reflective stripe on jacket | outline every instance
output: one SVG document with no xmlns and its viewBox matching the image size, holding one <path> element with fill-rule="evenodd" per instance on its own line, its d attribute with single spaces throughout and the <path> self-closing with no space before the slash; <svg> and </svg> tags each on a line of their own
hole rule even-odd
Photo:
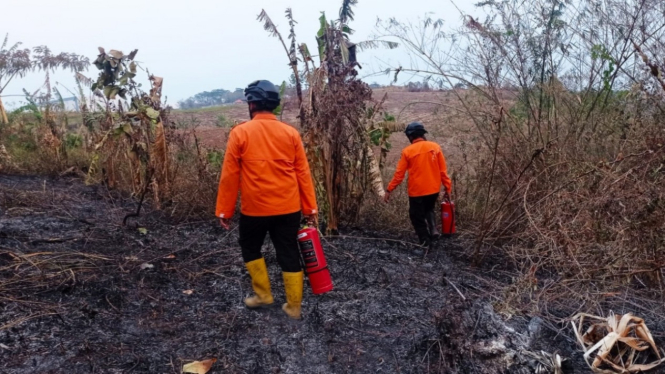
<svg viewBox="0 0 665 374">
<path fill-rule="evenodd" d="M 317 213 L 316 197 L 309 167 L 301 137 L 296 129 L 279 121 L 272 113 L 257 113 L 253 119 L 237 126 L 230 132 L 220 180 L 216 205 L 216 216 L 222 218 L 230 218 L 234 215 L 238 192 L 241 192 L 241 212 L 248 216 L 268 216 L 288 214 L 302 211 L 306 215 Z"/>
<path fill-rule="evenodd" d="M 416 139 L 412 144 L 403 150 L 394 176 L 387 189 L 390 193 L 401 184 L 404 179 L 406 173 L 408 170 L 408 195 L 411 197 L 417 197 L 435 194 L 440 192 L 441 184 L 443 184 L 447 192 L 451 192 L 452 184 L 447 172 L 446 162 L 442 152 L 440 146 L 436 143 L 422 139 Z"/>
</svg>

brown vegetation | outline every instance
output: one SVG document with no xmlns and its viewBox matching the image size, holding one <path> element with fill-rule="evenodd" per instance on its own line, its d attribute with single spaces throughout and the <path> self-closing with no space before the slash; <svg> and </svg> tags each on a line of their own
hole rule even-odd
<svg viewBox="0 0 665 374">
<path fill-rule="evenodd" d="M 378 196 L 383 196 L 384 192 L 379 163 L 375 156 L 370 144 L 379 145 L 382 159 L 389 148 L 388 137 L 401 127 L 394 119 L 383 113 L 382 105 L 385 97 L 381 101 L 372 100 L 372 91 L 367 84 L 358 79 L 356 53 L 357 46 L 376 47 L 378 42 L 362 42 L 357 45 L 348 41 L 352 32 L 348 23 L 353 20 L 355 1 L 343 1 L 338 20 L 329 21 L 324 13 L 320 19 L 321 26 L 316 36 L 319 62 L 318 67 L 307 44 L 297 44 L 292 10 L 287 8 L 286 15 L 290 25 L 289 48 L 266 11 L 262 11 L 259 18 L 268 32 L 279 39 L 285 50 L 295 78 L 296 104 L 299 122 L 313 175 L 327 233 L 338 233 L 339 224 L 357 222 L 366 192 L 372 188 Z M 382 42 L 389 48 L 394 48 L 397 44 L 390 42 Z M 307 83 L 308 91 L 303 90 L 303 83 Z"/>
<path fill-rule="evenodd" d="M 582 3 L 578 7 L 562 2 L 541 1 L 518 4 L 510 2 L 485 2 L 484 7 L 495 16 L 482 23 L 466 16 L 466 28 L 459 34 L 444 33 L 442 21 L 427 19 L 420 24 L 402 24 L 392 19 L 382 24 L 380 32 L 383 37 L 401 42 L 411 53 L 416 66 L 393 68 L 394 73 L 413 72 L 456 95 L 456 103 L 441 114 L 441 121 L 460 124 L 453 146 L 464 161 L 453 165 L 456 180 L 455 189 L 460 221 L 474 243 L 473 259 L 478 264 L 497 251 L 524 274 L 511 291 L 520 294 L 511 301 L 528 300 L 532 310 L 547 310 L 548 305 L 572 304 L 583 310 L 604 300 L 590 294 L 640 289 L 652 298 L 654 292 L 662 296 L 665 250 L 664 172 L 663 105 L 660 73 L 663 67 L 655 64 L 665 53 L 663 49 L 662 2 L 646 0 L 622 2 L 600 1 L 597 7 Z M 446 56 L 438 53 L 444 41 L 455 45 Z M 590 30 L 624 30 L 623 35 L 610 32 L 586 32 Z M 462 84 L 467 90 L 455 89 Z"/>
</svg>

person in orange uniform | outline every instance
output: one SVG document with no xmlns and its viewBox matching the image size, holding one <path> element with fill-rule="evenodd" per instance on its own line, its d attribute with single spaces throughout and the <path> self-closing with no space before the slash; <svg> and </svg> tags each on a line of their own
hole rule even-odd
<svg viewBox="0 0 665 374">
<path fill-rule="evenodd" d="M 270 81 L 262 80 L 251 84 L 245 89 L 251 120 L 234 127 L 230 132 L 220 180 L 216 205 L 216 214 L 223 228 L 229 229 L 230 221 L 235 212 L 238 190 L 241 196 L 241 213 L 239 221 L 239 242 L 246 267 L 251 277 L 254 295 L 245 299 L 246 306 L 252 309 L 274 304 L 266 264 L 260 252 L 267 232 L 275 247 L 278 262 L 282 270 L 287 302 L 281 307 L 289 317 L 300 320 L 303 285 L 303 275 L 297 238 L 302 212 L 310 222 L 316 221 L 317 207 L 313 183 L 302 140 L 296 129 L 279 121 L 272 112 L 280 104 L 280 95 L 278 90 Z"/>
<path fill-rule="evenodd" d="M 440 147 L 437 143 L 426 140 L 425 136 L 427 132 L 422 124 L 416 121 L 407 126 L 405 133 L 411 144 L 402 151 L 394 176 L 387 189 L 385 201 L 388 202 L 391 194 L 403 181 L 408 171 L 409 216 L 421 244 L 428 249 L 431 245 L 432 241 L 437 235 L 434 214 L 434 207 L 442 185 L 444 186 L 444 197 L 448 199 L 451 192 L 452 184 L 447 172 L 446 162 Z"/>
</svg>

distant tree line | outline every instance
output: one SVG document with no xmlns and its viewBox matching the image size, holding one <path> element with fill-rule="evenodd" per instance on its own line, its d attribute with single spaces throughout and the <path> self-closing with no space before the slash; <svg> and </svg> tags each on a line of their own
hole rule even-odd
<svg viewBox="0 0 665 374">
<path fill-rule="evenodd" d="M 406 85 L 408 91 L 411 92 L 429 92 L 433 90 L 429 83 L 426 81 L 422 82 L 408 82 Z"/>
<path fill-rule="evenodd" d="M 421 82 L 415 81 L 417 82 L 408 82 L 405 86 L 409 92 L 426 92 L 439 91 L 443 90 L 443 86 L 435 82 L 429 82 L 426 80 Z M 468 86 L 464 83 L 456 83 L 453 87 L 457 89 L 463 89 Z"/>
<path fill-rule="evenodd" d="M 244 100 L 244 90 L 241 88 L 237 88 L 233 91 L 219 89 L 201 92 L 189 98 L 178 102 L 180 109 L 193 109 L 220 105 L 232 103 L 238 100 Z M 424 81 L 422 82 L 410 82 L 405 85 L 409 92 L 427 92 L 440 90 L 440 87 L 436 87 L 432 84 Z M 291 84 L 287 84 L 285 93 L 285 97 L 288 98 L 295 95 L 295 88 L 293 85 L 295 78 L 293 74 L 290 79 Z M 372 89 L 384 88 L 388 86 L 374 82 L 369 85 Z M 463 88 L 464 84 L 459 84 L 459 88 Z M 307 89 L 306 84 L 304 88 Z"/>
<path fill-rule="evenodd" d="M 201 92 L 189 98 L 178 102 L 180 108 L 185 109 L 192 109 L 212 106 L 216 106 L 235 102 L 235 101 L 244 99 L 244 90 L 241 88 L 237 88 L 233 91 L 222 89 Z"/>
</svg>

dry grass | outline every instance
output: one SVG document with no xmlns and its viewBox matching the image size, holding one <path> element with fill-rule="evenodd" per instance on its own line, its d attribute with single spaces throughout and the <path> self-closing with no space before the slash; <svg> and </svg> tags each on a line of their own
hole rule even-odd
<svg viewBox="0 0 665 374">
<path fill-rule="evenodd" d="M 100 270 L 99 261 L 107 261 L 111 259 L 92 254 L 71 252 L 64 253 L 50 252 L 42 252 L 25 254 L 16 249 L 10 250 L 0 250 L 0 256 L 10 258 L 10 264 L 0 268 L 0 274 L 11 274 L 0 281 L 0 293 L 10 289 L 20 289 L 26 292 L 31 292 L 51 288 L 57 288 L 65 284 L 75 284 L 82 273 L 92 273 Z M 68 238 L 49 238 L 33 240 L 32 243 L 55 243 L 79 240 L 83 238 L 70 237 Z"/>
<path fill-rule="evenodd" d="M 459 221 L 463 232 L 474 243 L 469 254 L 475 264 L 500 262 L 519 273 L 505 289 L 494 306 L 507 316 L 522 312 L 559 318 L 575 311 L 606 308 L 608 304 L 638 304 L 640 313 L 647 318 L 660 319 L 657 306 L 665 294 L 665 235 L 662 224 L 665 220 L 665 172 L 665 151 L 662 133 L 662 118 L 657 111 L 639 111 L 635 109 L 649 104 L 643 102 L 595 113 L 596 127 L 605 130 L 576 137 L 568 136 L 564 131 L 574 132 L 580 125 L 561 112 L 562 123 L 570 124 L 558 137 L 553 139 L 543 148 L 537 143 L 510 136 L 512 126 L 520 127 L 520 121 L 506 113 L 500 123 L 497 107 L 485 105 L 474 107 L 494 123 L 491 146 L 480 146 L 475 131 L 457 132 L 453 156 L 462 162 L 454 164 L 456 179 L 455 190 Z M 505 109 L 510 112 L 514 102 L 507 99 Z"/>
</svg>

